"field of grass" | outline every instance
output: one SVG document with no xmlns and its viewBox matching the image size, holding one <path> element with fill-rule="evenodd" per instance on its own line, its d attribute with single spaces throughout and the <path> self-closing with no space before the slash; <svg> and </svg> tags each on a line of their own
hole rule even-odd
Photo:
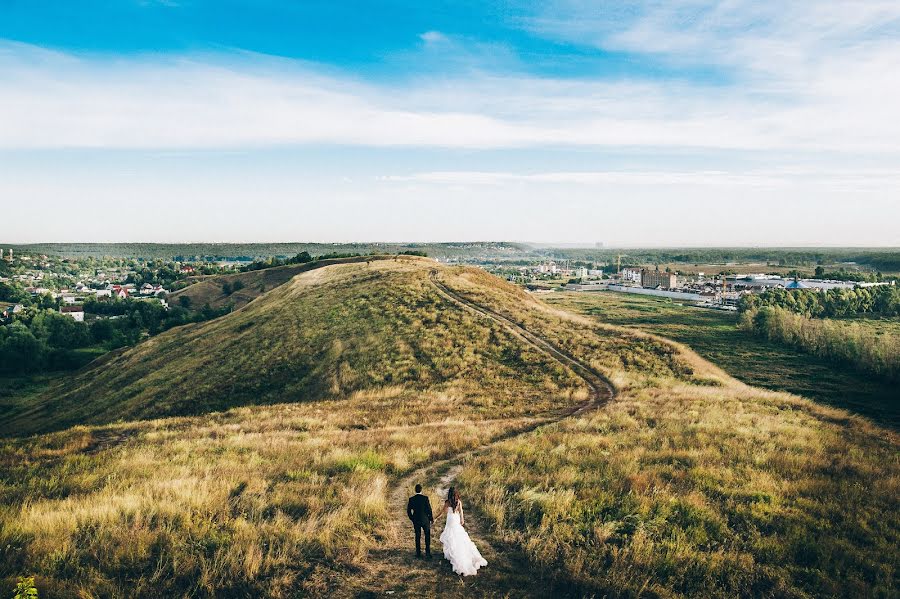
<svg viewBox="0 0 900 599">
<path fill-rule="evenodd" d="M 895 506 L 900 486 L 900 456 L 896 434 L 840 411 L 789 395 L 748 387 L 676 344 L 655 352 L 671 364 L 670 373 L 637 358 L 614 341 L 623 330 L 546 307 L 506 285 L 487 295 L 484 274 L 474 272 L 451 280 L 458 293 L 498 305 L 504 314 L 590 363 L 616 383 L 620 394 L 605 410 L 557 425 L 527 438 L 516 438 L 471 462 L 459 477 L 463 488 L 469 488 L 481 516 L 489 519 L 496 533 L 525 553 L 534 569 L 569 586 L 572 595 L 689 597 L 780 596 L 892 596 L 896 591 L 900 517 Z"/>
<path fill-rule="evenodd" d="M 895 385 L 848 367 L 841 367 L 828 360 L 757 337 L 737 328 L 738 316 L 733 313 L 696 308 L 660 299 L 626 294 L 597 292 L 593 293 L 560 292 L 540 296 L 546 303 L 594 318 L 604 323 L 635 328 L 664 336 L 685 344 L 738 379 L 750 385 L 793 393 L 833 406 L 848 409 L 896 429 L 900 427 L 900 403 Z M 900 334 L 900 323 L 895 320 L 854 319 L 879 334 Z"/>
<path fill-rule="evenodd" d="M 393 489 L 408 472 L 499 439 L 465 462 L 459 478 L 469 513 L 495 545 L 521 557 L 518 582 L 524 572 L 531 584 L 510 589 L 497 577 L 492 596 L 545 596 L 549 584 L 572 597 L 896 596 L 900 520 L 895 499 L 900 493 L 900 443 L 894 433 L 846 413 L 790 395 L 747 387 L 684 347 L 652 335 L 564 312 L 478 269 L 441 267 L 425 259 L 336 266 L 308 272 L 219 320 L 168 331 L 73 377 L 78 393 L 56 400 L 47 392 L 17 413 L 16 427 L 60 410 L 64 416 L 32 427 L 54 429 L 78 419 L 97 423 L 0 442 L 0 590 L 8 592 L 18 576 L 35 575 L 41 596 L 322 596 L 365 587 L 368 561 L 382 559 L 376 549 L 396 515 L 388 510 Z M 453 292 L 500 313 L 603 374 L 616 385 L 618 396 L 606 408 L 504 440 L 550 414 L 561 414 L 587 396 L 582 379 L 497 324 L 447 301 L 429 281 L 432 269 Z M 442 584 L 466 590 L 449 575 Z"/>
<path fill-rule="evenodd" d="M 325 592 L 358 566 L 375 544 L 388 516 L 385 505 L 390 481 L 421 464 L 465 450 L 526 423 L 528 419 L 481 420 L 463 397 L 390 388 L 378 392 L 353 394 L 336 405 L 325 402 L 240 408 L 223 413 L 95 427 L 82 427 L 0 445 L 0 586 L 5 594 L 19 574 L 36 574 L 41 596 L 159 597 L 164 596 L 292 596 Z"/>
<path fill-rule="evenodd" d="M 527 404 L 535 412 L 546 408 L 547 397 L 555 397 L 579 381 L 551 360 L 520 344 L 499 326 L 481 321 L 466 312 L 446 310 L 447 305 L 427 278 L 429 259 L 402 258 L 310 270 L 244 307 L 221 318 L 168 330 L 130 349 L 114 352 L 72 377 L 58 383 L 41 396 L 20 406 L 0 424 L 0 435 L 51 430 L 73 425 L 204 413 L 238 406 L 343 398 L 358 390 L 397 386 L 472 397 L 472 406 L 493 417 L 505 417 Z"/>
</svg>

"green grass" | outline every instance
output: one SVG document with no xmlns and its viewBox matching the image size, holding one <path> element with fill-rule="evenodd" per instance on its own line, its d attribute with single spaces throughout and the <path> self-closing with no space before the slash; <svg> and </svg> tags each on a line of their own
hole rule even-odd
<svg viewBox="0 0 900 599">
<path fill-rule="evenodd" d="M 360 390 L 396 387 L 439 390 L 472 398 L 481 410 L 496 417 L 518 412 L 523 403 L 538 412 L 546 408 L 549 395 L 573 391 L 580 382 L 567 371 L 535 350 L 520 347 L 518 341 L 498 325 L 458 310 L 450 310 L 427 278 L 429 260 L 408 258 L 336 265 L 306 272 L 235 312 L 211 321 L 174 328 L 128 349 L 114 352 L 17 407 L 0 425 L 0 433 L 8 435 L 59 429 L 71 425 L 208 413 L 238 406 L 341 398 Z M 482 393 L 485 388 L 497 389 L 489 395 Z"/>
<path fill-rule="evenodd" d="M 538 434 L 513 439 L 468 463 L 459 480 L 480 514 L 505 541 L 525 552 L 530 566 L 576 596 L 732 597 L 743 596 L 813 597 L 895 596 L 900 522 L 896 507 L 900 470 L 897 435 L 865 420 L 797 397 L 745 386 L 682 346 L 646 336 L 643 347 L 654 348 L 656 363 L 634 359 L 641 333 L 632 332 L 633 343 L 618 344 L 627 334 L 623 329 L 547 307 L 508 285 L 496 284 L 489 294 L 485 274 L 471 272 L 450 281 L 456 293 L 490 304 L 531 331 L 553 341 L 613 379 L 620 393 L 605 409 L 543 429 Z"/>
<path fill-rule="evenodd" d="M 731 375 L 750 385 L 797 394 L 833 406 L 847 409 L 894 428 L 900 428 L 900 403 L 895 385 L 858 371 L 777 343 L 772 343 L 737 328 L 738 315 L 732 313 L 696 308 L 660 299 L 617 293 L 591 293 L 559 292 L 540 296 L 544 301 L 613 325 L 632 327 L 664 336 L 688 345 L 699 354 L 722 368 Z M 853 320 L 881 334 L 900 334 L 900 323 L 896 320 Z"/>
<path fill-rule="evenodd" d="M 359 587 L 389 526 L 389 497 L 403 476 L 439 459 L 486 448 L 466 461 L 458 480 L 469 514 L 497 543 L 524 561 L 516 569 L 536 595 L 551 582 L 575 597 L 896 596 L 900 516 L 900 444 L 895 433 L 849 414 L 795 396 L 748 387 L 679 344 L 630 328 L 611 326 L 549 306 L 520 289 L 477 269 L 441 267 L 430 261 L 412 259 L 313 270 L 219 320 L 173 330 L 119 353 L 70 379 L 68 395 L 55 386 L 13 421 L 46 417 L 54 428 L 77 418 L 106 422 L 0 441 L 0 592 L 9 592 L 18 577 L 34 575 L 41 596 L 157 597 L 162 596 L 328 596 Z M 515 437 L 538 417 L 559 413 L 585 397 L 583 382 L 501 328 L 436 295 L 428 274 L 433 268 L 447 287 L 506 316 L 609 377 L 619 392 L 607 407 Z M 501 577 L 489 596 L 515 594 Z M 399 585 L 408 583 L 401 571 L 381 569 Z"/>
</svg>

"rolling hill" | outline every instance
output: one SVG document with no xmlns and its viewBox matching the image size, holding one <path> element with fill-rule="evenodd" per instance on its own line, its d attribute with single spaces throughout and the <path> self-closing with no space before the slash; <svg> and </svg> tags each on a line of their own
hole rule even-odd
<svg viewBox="0 0 900 599">
<path fill-rule="evenodd" d="M 479 320 L 470 314 L 447 311 L 447 304 L 427 278 L 431 261 L 407 256 L 387 260 L 348 259 L 327 267 L 298 269 L 303 273 L 234 312 L 215 320 L 172 329 L 132 348 L 105 356 L 3 424 L 0 432 L 22 434 L 49 427 L 207 413 L 239 406 L 341 398 L 360 390 L 393 387 L 479 395 L 490 389 L 492 396 L 483 408 L 502 414 L 507 403 L 527 399 L 538 406 L 540 394 L 574 392 L 579 382 L 552 361 L 518 343 L 500 327 Z"/>
<path fill-rule="evenodd" d="M 681 345 L 642 332 L 606 325 L 557 309 L 478 269 L 442 266 L 420 257 L 364 262 L 305 271 L 220 319 L 174 329 L 95 363 L 3 423 L 9 437 L 0 444 L 0 585 L 12 586 L 17 576 L 35 575 L 39 591 L 50 596 L 363 596 L 396 595 L 513 597 L 582 596 L 727 597 L 895 596 L 897 589 L 900 471 L 897 435 L 857 417 L 795 397 L 743 385 Z M 452 482 L 462 488 L 472 535 L 490 562 L 478 577 L 460 582 L 442 563 L 413 561 L 402 501 L 417 481 L 436 494 Z"/>
<path fill-rule="evenodd" d="M 208 304 L 213 308 L 220 308 L 229 304 L 236 308 L 240 308 L 264 293 L 287 282 L 297 275 L 307 271 L 337 264 L 368 263 L 379 260 L 394 259 L 389 255 L 378 255 L 318 260 L 306 263 L 281 266 L 226 275 L 195 276 L 188 279 L 190 285 L 171 294 L 169 300 L 178 303 L 182 297 L 187 298 L 191 306 L 200 307 Z M 241 288 L 227 294 L 222 287 L 226 284 L 233 288 L 237 282 Z"/>
</svg>

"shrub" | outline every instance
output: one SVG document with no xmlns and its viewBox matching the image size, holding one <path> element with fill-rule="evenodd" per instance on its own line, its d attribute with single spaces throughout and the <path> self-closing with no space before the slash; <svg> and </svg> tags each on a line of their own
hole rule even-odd
<svg viewBox="0 0 900 599">
<path fill-rule="evenodd" d="M 826 319 L 815 319 L 793 313 L 783 308 L 771 306 L 764 307 L 743 313 L 740 322 L 742 328 L 776 342 L 792 346 L 812 354 L 839 362 L 852 364 L 860 370 L 893 380 L 900 380 L 900 343 L 895 335 L 873 335 L 857 323 L 841 323 Z"/>
</svg>

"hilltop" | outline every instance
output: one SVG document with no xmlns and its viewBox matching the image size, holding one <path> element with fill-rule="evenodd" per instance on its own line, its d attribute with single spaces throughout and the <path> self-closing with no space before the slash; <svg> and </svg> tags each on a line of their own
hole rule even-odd
<svg viewBox="0 0 900 599">
<path fill-rule="evenodd" d="M 173 302 L 182 302 L 181 298 L 186 298 L 190 305 L 197 307 L 208 305 L 213 308 L 220 308 L 229 304 L 238 309 L 268 291 L 287 282 L 300 273 L 337 264 L 368 263 L 379 260 L 394 259 L 394 256 L 378 255 L 374 256 L 358 256 L 342 258 L 315 260 L 311 262 L 267 268 L 233 274 L 221 275 L 194 276 L 187 279 L 188 286 L 171 294 L 168 299 Z"/>
<path fill-rule="evenodd" d="M 895 434 L 849 414 L 786 394 L 745 386 L 682 346 L 642 332 L 606 325 L 557 309 L 479 269 L 442 266 L 420 257 L 336 265 L 301 273 L 220 319 L 173 329 L 96 363 L 6 423 L 6 432 L 56 430 L 0 444 L 0 582 L 9 587 L 15 576 L 36 573 L 39 590 L 51 596 L 361 596 L 385 594 L 463 597 L 624 596 L 895 596 L 896 590 L 900 443 Z M 450 481 L 462 488 L 472 535 L 491 563 L 479 576 L 461 582 L 441 564 L 412 561 L 402 501 L 414 482 L 424 482 L 434 498 Z"/>
</svg>

